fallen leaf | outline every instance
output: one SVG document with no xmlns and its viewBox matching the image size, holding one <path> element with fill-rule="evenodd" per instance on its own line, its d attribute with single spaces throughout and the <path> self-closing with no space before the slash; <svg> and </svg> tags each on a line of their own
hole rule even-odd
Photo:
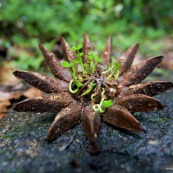
<svg viewBox="0 0 173 173">
<path fill-rule="evenodd" d="M 15 71 L 17 69 L 7 64 L 2 64 L 4 65 L 0 65 L 0 85 L 7 85 L 12 84 L 18 82 L 20 81 L 12 74 L 14 70 Z"/>
<path fill-rule="evenodd" d="M 22 82 L 20 82 L 14 85 L 8 85 L 0 86 L 0 119 L 3 118 L 8 111 L 8 107 L 12 106 L 14 104 L 13 101 L 14 100 L 16 101 L 21 100 L 22 97 L 27 98 L 32 98 L 36 96 L 40 96 L 42 93 L 41 91 L 33 87 L 29 87 L 29 88 L 25 86 L 24 85 Z"/>
<path fill-rule="evenodd" d="M 173 52 L 169 52 L 164 54 L 164 58 L 161 64 L 159 65 L 162 67 L 166 69 L 173 70 Z"/>
</svg>

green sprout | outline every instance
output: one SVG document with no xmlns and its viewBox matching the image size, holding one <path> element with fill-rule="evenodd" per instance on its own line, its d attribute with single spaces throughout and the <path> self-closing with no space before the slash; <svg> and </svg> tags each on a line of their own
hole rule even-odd
<svg viewBox="0 0 173 173">
<path fill-rule="evenodd" d="M 100 103 L 101 104 L 94 104 L 93 106 L 93 110 L 97 112 L 104 113 L 109 107 L 113 105 L 113 104 L 112 100 L 104 100 L 104 99 L 103 97 Z"/>
<path fill-rule="evenodd" d="M 72 62 L 64 61 L 62 63 L 61 61 L 61 66 L 68 68 L 72 67 L 73 65 L 73 63 Z"/>
<path fill-rule="evenodd" d="M 70 82 L 69 87 L 69 91 L 74 94 L 78 92 L 76 91 L 80 90 L 78 89 L 84 85 L 80 82 L 76 80 L 75 83 L 77 87 L 76 89 L 72 89 L 72 85 L 73 85 L 74 80 L 73 78 Z"/>
<path fill-rule="evenodd" d="M 116 78 L 117 80 L 120 74 L 120 64 L 119 63 L 115 63 L 105 71 L 102 72 L 102 74 L 105 74 L 110 73 L 107 78 L 107 79 L 111 79 L 109 78 L 114 77 L 116 81 Z"/>
<path fill-rule="evenodd" d="M 92 83 L 91 81 L 89 89 L 84 92 L 81 96 L 83 96 L 87 95 L 93 90 L 96 85 L 96 83 Z"/>
<path fill-rule="evenodd" d="M 62 63 L 61 61 L 61 66 L 68 68 L 71 74 L 73 79 L 71 80 L 69 85 L 69 89 L 71 93 L 76 93 L 79 89 L 79 88 L 83 86 L 83 85 L 77 78 L 76 73 L 77 75 L 76 71 L 72 70 L 71 67 L 75 64 L 73 62 L 63 61 Z M 72 89 L 72 85 L 74 82 L 74 80 L 77 86 L 78 87 L 74 90 Z"/>
<path fill-rule="evenodd" d="M 98 56 L 92 52 L 89 52 L 88 55 L 84 55 L 84 53 L 79 51 L 82 49 L 82 44 L 78 44 L 77 46 L 72 46 L 71 50 L 76 53 L 77 57 L 72 61 L 71 62 L 65 61 L 61 62 L 61 66 L 65 67 L 66 68 L 70 71 L 72 78 L 69 85 L 69 91 L 73 94 L 74 94 L 83 89 L 87 86 L 87 89 L 81 93 L 81 97 L 91 94 L 90 98 L 94 103 L 94 97 L 96 97 L 96 93 L 90 93 L 93 91 L 97 84 L 96 82 L 89 80 L 86 83 L 85 80 L 90 74 L 94 74 L 97 67 L 101 64 L 103 60 Z M 111 105 L 112 107 L 113 101 L 111 100 L 106 100 L 105 91 L 105 90 L 102 86 L 101 99 L 100 103 L 96 104 L 93 105 L 93 110 L 97 112 L 104 113 Z M 119 77 L 120 73 L 120 64 L 118 63 L 114 63 L 113 65 L 109 64 L 108 69 L 102 72 L 102 74 L 106 75 L 107 79 L 113 78 L 116 79 Z M 82 58 L 83 56 L 87 57 L 87 61 L 88 62 L 84 63 Z M 82 75 L 78 73 L 78 69 L 80 65 L 82 71 Z"/>
<path fill-rule="evenodd" d="M 78 65 L 80 63 L 82 70 L 83 75 L 85 75 L 85 71 L 84 64 L 82 60 L 82 56 L 84 55 L 83 52 L 79 52 L 79 50 L 83 47 L 82 44 L 78 44 L 77 46 L 73 46 L 71 49 L 72 51 L 77 52 L 77 57 L 73 62 Z"/>
<path fill-rule="evenodd" d="M 104 106 L 106 108 L 110 107 L 111 105 L 112 107 L 113 102 L 112 104 L 112 100 L 105 100 L 102 102 L 102 106 Z"/>
<path fill-rule="evenodd" d="M 109 107 L 113 105 L 113 104 L 112 100 L 105 100 L 105 95 L 104 97 L 105 90 L 103 87 L 102 90 L 101 96 L 102 98 L 100 103 L 98 104 L 94 104 L 92 108 L 93 108 L 93 110 L 97 112 L 104 113 Z M 90 97 L 93 98 L 93 95 Z"/>
<path fill-rule="evenodd" d="M 98 64 L 102 62 L 103 60 L 96 55 L 92 52 L 89 52 L 88 59 L 89 63 L 89 67 L 90 67 L 92 73 L 94 73 L 96 68 Z"/>
</svg>

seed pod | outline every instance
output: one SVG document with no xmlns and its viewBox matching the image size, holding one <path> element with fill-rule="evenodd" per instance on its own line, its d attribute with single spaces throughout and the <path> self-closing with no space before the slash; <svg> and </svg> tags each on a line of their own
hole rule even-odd
<svg viewBox="0 0 173 173">
<path fill-rule="evenodd" d="M 61 110 L 61 112 L 59 112 L 55 118 L 55 119 L 50 127 L 45 140 L 50 141 L 54 140 L 56 138 L 60 135 L 64 133 L 74 126 L 80 122 L 81 106 L 76 104 L 71 103 L 68 107 L 67 107 Z"/>
</svg>

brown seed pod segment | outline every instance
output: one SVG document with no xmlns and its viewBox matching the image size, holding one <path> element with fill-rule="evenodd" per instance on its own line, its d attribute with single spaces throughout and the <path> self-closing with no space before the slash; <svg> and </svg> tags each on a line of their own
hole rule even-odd
<svg viewBox="0 0 173 173">
<path fill-rule="evenodd" d="M 54 140 L 56 138 L 60 135 L 64 133 L 80 122 L 81 106 L 78 104 L 74 104 L 72 103 L 67 107 L 63 109 L 59 112 L 55 118 L 55 119 L 52 124 L 46 136 L 45 140 L 50 141 Z"/>
<path fill-rule="evenodd" d="M 46 93 L 57 93 L 61 91 L 68 91 L 68 83 L 67 83 L 63 81 L 58 80 L 60 79 L 56 79 L 51 77 L 45 76 L 35 72 L 21 71 L 16 71 L 12 73 L 18 78 L 22 79 L 29 84 L 37 88 Z"/>
<path fill-rule="evenodd" d="M 93 51 L 93 48 L 91 44 L 87 34 L 85 32 L 84 37 L 83 46 L 82 51 L 84 54 L 82 58 L 82 59 L 84 63 L 87 62 L 87 57 L 86 57 L 89 53 L 89 52 Z"/>
<path fill-rule="evenodd" d="M 67 107 L 73 100 L 69 94 L 65 93 L 59 93 L 61 94 L 48 95 L 44 96 L 36 97 L 32 99 L 28 99 L 19 103 L 15 106 L 13 110 L 20 112 L 50 112 L 55 113 L 59 112 L 62 108 Z"/>
<path fill-rule="evenodd" d="M 108 39 L 104 49 L 101 54 L 100 57 L 101 58 L 103 59 L 103 64 L 102 62 L 103 65 L 102 67 L 104 71 L 105 70 L 108 68 L 108 64 L 109 64 L 111 60 L 110 57 L 111 59 L 112 45 L 112 39 L 111 35 Z"/>
<path fill-rule="evenodd" d="M 129 70 L 132 64 L 136 53 L 139 47 L 139 44 L 138 43 L 136 44 L 131 47 L 125 52 L 122 54 L 118 61 L 119 62 L 121 67 L 120 71 L 120 75 L 124 73 Z"/>
<path fill-rule="evenodd" d="M 120 80 L 120 82 L 121 84 L 125 86 L 130 86 L 130 85 L 139 83 L 143 81 L 153 70 L 155 68 L 160 64 L 163 58 L 163 56 L 157 56 L 159 57 L 154 57 L 144 61 L 136 65 L 130 69 L 125 73 L 124 73 L 122 77 L 123 77 L 122 83 Z"/>
<path fill-rule="evenodd" d="M 75 59 L 75 56 L 71 49 L 71 48 L 67 42 L 62 36 L 61 39 L 61 44 L 64 55 L 64 59 L 69 62 Z"/>
<path fill-rule="evenodd" d="M 52 52 L 48 51 L 43 45 L 39 44 L 39 47 L 42 52 L 43 55 L 46 63 L 53 75 L 57 78 L 61 80 L 63 80 L 67 82 L 69 82 L 71 79 L 71 75 L 68 69 L 61 66 L 60 62 L 61 61 L 57 59 Z"/>
<path fill-rule="evenodd" d="M 136 120 L 128 110 L 123 107 L 119 105 L 113 105 L 113 106 L 109 108 L 105 114 L 103 116 L 103 121 L 110 124 L 115 126 L 121 128 L 134 131 L 141 131 L 142 129 L 138 121 L 139 120 Z"/>
<path fill-rule="evenodd" d="M 97 143 L 96 141 L 99 131 L 101 124 L 101 119 L 100 114 L 94 111 L 90 105 L 88 106 L 83 107 L 81 117 L 83 128 L 86 135 L 89 141 L 88 151 L 93 154 L 98 154 L 100 152 L 100 148 Z"/>
<path fill-rule="evenodd" d="M 163 105 L 161 104 L 159 100 L 155 99 L 155 98 L 140 94 L 134 94 L 132 95 L 128 95 L 124 97 L 120 98 L 119 98 L 116 100 L 117 104 L 118 104 L 124 107 L 130 111 L 133 112 L 143 112 L 156 110 L 161 109 L 163 109 Z"/>
<path fill-rule="evenodd" d="M 149 82 L 141 84 L 131 85 L 129 88 L 128 93 L 125 94 L 142 94 L 150 96 L 154 96 L 159 94 L 167 90 L 171 90 L 169 89 L 173 88 L 173 84 L 171 82 L 161 81 L 156 81 L 152 82 Z"/>
<path fill-rule="evenodd" d="M 82 109 L 82 113 L 81 118 L 83 127 L 87 137 L 89 141 L 95 141 L 97 137 L 101 123 L 101 119 L 100 114 L 99 114 L 93 110 L 91 106 L 87 106 Z"/>
</svg>

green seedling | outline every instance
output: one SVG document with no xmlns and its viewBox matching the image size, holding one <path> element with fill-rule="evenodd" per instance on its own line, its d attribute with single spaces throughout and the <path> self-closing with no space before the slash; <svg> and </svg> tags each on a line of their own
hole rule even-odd
<svg viewBox="0 0 173 173">
<path fill-rule="evenodd" d="M 106 89 L 102 88 L 101 98 L 101 102 L 98 104 L 94 104 L 93 106 L 93 110 L 97 112 L 104 113 L 109 107 L 113 105 L 113 104 L 112 100 L 105 100 L 105 94 L 104 96 L 105 92 L 105 90 Z M 93 98 L 93 96 L 90 97 Z"/>
<path fill-rule="evenodd" d="M 71 50 L 76 53 L 76 58 L 72 61 L 71 62 L 65 61 L 62 62 L 61 65 L 69 70 L 71 74 L 72 78 L 69 85 L 69 89 L 70 93 L 74 94 L 78 92 L 82 92 L 80 91 L 87 86 L 87 89 L 80 94 L 82 98 L 91 94 L 91 99 L 93 102 L 95 95 L 96 97 L 96 93 L 92 93 L 95 87 L 97 87 L 97 82 L 90 82 L 86 83 L 84 79 L 86 79 L 90 76 L 93 76 L 93 79 L 95 74 L 96 68 L 100 66 L 103 61 L 101 58 L 92 52 L 89 52 L 88 55 L 83 55 L 85 54 L 79 51 L 82 49 L 82 44 L 78 44 L 77 46 L 72 46 Z M 94 104 L 93 107 L 94 111 L 98 112 L 103 113 L 111 106 L 113 105 L 112 100 L 106 100 L 105 97 L 105 90 L 103 86 L 102 88 L 101 99 L 99 104 Z M 112 64 L 114 65 L 109 64 L 108 68 L 106 71 L 102 71 L 102 74 L 106 76 L 107 79 L 113 78 L 116 79 L 119 77 L 120 73 L 120 64 L 116 63 Z M 83 73 L 79 75 L 78 70 L 79 66 L 81 67 L 82 72 Z M 82 59 L 83 56 L 87 57 L 87 61 L 84 63 Z"/>
<path fill-rule="evenodd" d="M 119 63 L 115 63 L 105 71 L 102 72 L 102 74 L 109 74 L 107 78 L 107 79 L 111 79 L 109 78 L 114 77 L 116 81 L 116 78 L 117 80 L 120 74 L 120 64 Z"/>
</svg>

